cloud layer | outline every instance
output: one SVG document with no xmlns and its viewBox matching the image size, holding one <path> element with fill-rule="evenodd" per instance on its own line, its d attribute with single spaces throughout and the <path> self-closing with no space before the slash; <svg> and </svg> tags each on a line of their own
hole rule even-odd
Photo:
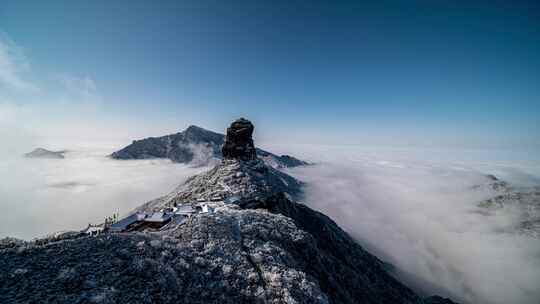
<svg viewBox="0 0 540 304">
<path fill-rule="evenodd" d="M 537 303 L 540 298 L 540 291 L 537 287 L 540 280 L 540 244 L 538 240 L 515 232 L 516 214 L 499 212 L 496 216 L 484 216 L 477 212 L 476 203 L 495 194 L 488 188 L 472 189 L 473 185 L 488 183 L 484 173 L 502 172 L 505 167 L 498 166 L 495 160 L 490 167 L 487 162 L 462 161 L 456 162 L 441 159 L 441 154 L 433 153 L 428 158 L 428 151 L 360 151 L 351 147 L 347 150 L 318 148 L 300 154 L 325 161 L 315 166 L 295 169 L 292 173 L 297 177 L 307 182 L 305 203 L 327 214 L 376 255 L 397 267 L 398 276 L 409 284 L 427 293 L 437 293 L 452 297 L 464 303 Z M 511 177 L 521 171 L 518 166 L 502 176 Z M 481 167 L 486 171 L 478 171 L 475 167 Z M 438 161 L 426 161 L 431 158 Z"/>
<path fill-rule="evenodd" d="M 97 223 L 114 213 L 125 214 L 144 202 L 166 194 L 189 176 L 206 169 L 202 167 L 193 167 L 172 163 L 168 160 L 117 161 L 106 157 L 108 150 L 74 150 L 66 152 L 66 159 L 28 159 L 20 158 L 0 161 L 0 178 L 3 182 L 0 186 L 0 237 L 11 236 L 29 239 L 60 230 L 81 229 L 89 222 Z"/>
<path fill-rule="evenodd" d="M 318 147 L 296 149 L 291 145 L 285 149 L 270 147 L 271 151 L 290 152 L 319 164 L 295 169 L 289 172 L 307 183 L 304 203 L 328 215 L 373 253 L 395 266 L 397 276 L 426 295 L 436 293 L 451 297 L 464 303 L 537 303 L 540 295 L 537 285 L 540 280 L 540 243 L 536 239 L 517 233 L 513 228 L 518 218 L 510 212 L 487 216 L 479 214 L 476 203 L 495 194 L 488 188 L 475 189 L 471 186 L 489 182 L 484 174 L 493 173 L 516 183 L 534 183 L 538 177 L 539 163 L 525 160 L 498 161 L 494 151 L 490 154 L 491 160 L 478 162 L 467 152 L 460 154 L 455 151 L 440 152 L 421 150 L 415 151 Z M 89 222 L 97 222 L 115 212 L 125 213 L 144 202 L 167 193 L 189 176 L 204 171 L 208 167 L 195 167 L 173 164 L 165 160 L 119 161 L 104 157 L 113 150 L 74 149 L 68 152 L 64 160 L 14 159 L 0 162 L 0 178 L 4 181 L 0 187 L 0 234 L 29 238 L 60 230 L 80 228 Z M 451 155 L 460 161 L 447 159 Z"/>
</svg>

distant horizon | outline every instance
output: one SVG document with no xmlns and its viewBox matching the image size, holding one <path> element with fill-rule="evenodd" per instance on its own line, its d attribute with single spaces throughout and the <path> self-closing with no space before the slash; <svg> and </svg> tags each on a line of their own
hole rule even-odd
<svg viewBox="0 0 540 304">
<path fill-rule="evenodd" d="M 324 1 L 211 3 L 204 1 L 164 1 L 157 5 L 144 1 L 94 1 L 87 3 L 60 0 L 35 3 L 7 0 L 0 8 L 0 135 L 5 145 L 14 149 L 26 142 L 59 142 L 67 140 L 114 141 L 164 135 L 181 131 L 191 123 L 221 133 L 231 120 L 244 116 L 255 122 L 257 139 L 262 142 L 342 145 L 346 144 L 409 147 L 445 147 L 499 149 L 540 149 L 540 39 L 540 5 L 534 2 L 470 1 L 457 3 L 414 1 L 341 2 L 332 6 Z"/>
<path fill-rule="evenodd" d="M 303 142 L 277 141 L 272 136 L 271 132 L 265 132 L 271 134 L 265 134 L 266 138 L 260 139 L 256 130 L 254 137 L 256 146 L 307 146 L 330 147 L 336 148 L 341 147 L 356 147 L 370 149 L 377 149 L 375 148 L 400 150 L 415 149 L 442 150 L 471 151 L 483 151 L 487 153 L 491 150 L 501 151 L 530 152 L 540 152 L 540 145 L 522 146 L 475 146 L 449 145 L 409 144 L 373 143 L 351 142 L 347 143 L 337 142 Z M 82 147 L 107 148 L 119 148 L 124 145 L 128 145 L 133 141 L 153 137 L 159 137 L 178 133 L 184 131 L 185 128 L 174 131 L 165 130 L 159 133 L 155 132 L 151 134 L 143 133 L 139 136 L 136 134 L 116 137 L 114 138 L 103 138 L 98 135 L 91 138 L 82 138 L 77 136 L 71 137 L 62 136 L 34 137 L 33 140 L 26 142 L 15 147 L 17 151 L 30 151 L 27 149 L 42 148 L 56 150 Z M 225 130 L 221 131 L 204 128 L 210 131 L 223 134 Z"/>
<path fill-rule="evenodd" d="M 276 141 L 271 132 L 265 132 L 265 138 L 261 139 L 258 135 L 258 128 L 256 127 L 254 137 L 256 146 L 297 146 L 330 147 L 334 148 L 343 147 L 354 147 L 366 149 L 376 149 L 378 148 L 387 150 L 392 149 L 396 150 L 421 149 L 448 151 L 450 150 L 463 151 L 482 151 L 488 154 L 490 150 L 502 151 L 525 152 L 540 152 L 540 145 L 524 146 L 478 146 L 472 145 L 468 146 L 456 145 L 403 144 L 381 143 L 377 144 L 373 143 L 351 142 L 306 142 Z M 141 132 L 141 135 L 133 134 L 112 138 L 102 137 L 98 134 L 91 138 L 85 138 L 78 136 L 71 137 L 50 135 L 47 137 L 34 137 L 32 141 L 26 142 L 18 146 L 18 153 L 29 150 L 27 149 L 42 148 L 56 150 L 60 149 L 79 148 L 111 148 L 119 149 L 124 145 L 128 145 L 133 141 L 153 137 L 159 137 L 178 133 L 184 131 L 188 126 L 193 125 L 217 133 L 224 134 L 225 130 L 210 129 L 200 125 L 191 124 L 176 130 L 165 130 L 159 133 L 159 129 L 155 133 Z"/>
</svg>

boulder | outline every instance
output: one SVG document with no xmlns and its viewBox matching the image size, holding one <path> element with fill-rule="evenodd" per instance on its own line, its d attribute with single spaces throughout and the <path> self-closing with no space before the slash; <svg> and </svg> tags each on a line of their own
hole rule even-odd
<svg viewBox="0 0 540 304">
<path fill-rule="evenodd" d="M 230 127 L 227 130 L 225 142 L 222 148 L 222 156 L 225 158 L 232 159 L 251 160 L 256 159 L 257 155 L 252 137 L 254 129 L 253 124 L 248 120 L 244 118 L 240 118 L 232 123 Z"/>
</svg>

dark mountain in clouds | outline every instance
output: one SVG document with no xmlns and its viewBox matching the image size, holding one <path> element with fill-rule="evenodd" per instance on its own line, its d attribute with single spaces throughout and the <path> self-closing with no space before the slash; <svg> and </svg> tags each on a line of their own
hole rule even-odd
<svg viewBox="0 0 540 304">
<path fill-rule="evenodd" d="M 63 159 L 64 157 L 64 153 L 67 151 L 52 151 L 42 148 L 37 148 L 32 151 L 23 155 L 28 158 L 44 158 Z"/>
<path fill-rule="evenodd" d="M 369 303 L 451 303 L 442 298 L 423 299 L 388 273 L 385 264 L 360 246 L 330 218 L 293 200 L 301 195 L 301 182 L 290 176 L 269 166 L 254 154 L 250 128 L 246 122 L 234 122 L 228 131 L 226 141 L 223 146 L 225 156 L 217 166 L 208 172 L 192 177 L 170 194 L 142 205 L 130 216 L 114 224 L 100 235 L 90 236 L 74 232 L 32 242 L 25 242 L 9 239 L 0 242 L 0 302 L 13 303 L 49 302 L 60 303 Z"/>
<path fill-rule="evenodd" d="M 222 156 L 221 149 L 224 143 L 225 135 L 210 131 L 197 126 L 192 126 L 181 132 L 160 137 L 152 137 L 140 140 L 136 140 L 122 149 L 111 154 L 111 157 L 117 159 L 138 159 L 161 158 L 168 158 L 177 163 L 188 163 L 193 162 L 198 165 L 206 165 L 213 159 L 221 159 Z M 279 156 L 257 148 L 255 153 L 269 165 L 275 168 L 285 168 L 305 165 L 308 163 L 288 155 Z"/>
</svg>

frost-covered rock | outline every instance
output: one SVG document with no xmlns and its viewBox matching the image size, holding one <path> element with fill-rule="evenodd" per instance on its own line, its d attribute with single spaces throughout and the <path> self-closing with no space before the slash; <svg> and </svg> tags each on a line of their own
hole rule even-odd
<svg viewBox="0 0 540 304">
<path fill-rule="evenodd" d="M 297 199 L 301 194 L 301 189 L 302 183 L 291 176 L 273 168 L 265 165 L 265 163 L 259 159 L 247 161 L 243 161 L 235 159 L 224 159 L 221 163 L 217 165 L 212 169 L 205 173 L 192 177 L 169 194 L 165 196 L 149 202 L 139 208 L 140 211 L 149 211 L 157 208 L 172 207 L 175 203 L 180 204 L 198 201 L 219 200 L 232 197 L 247 198 L 263 197 L 272 194 L 276 194 L 281 192 L 286 193 L 291 197 Z"/>
<path fill-rule="evenodd" d="M 0 302 L 13 303 L 37 302 L 41 301 L 63 303 L 91 302 L 97 299 L 103 303 L 374 303 L 421 303 L 421 299 L 385 272 L 380 261 L 359 246 L 329 218 L 302 205 L 290 201 L 283 194 L 264 199 L 257 209 L 243 209 L 236 205 L 223 204 L 214 212 L 192 216 L 179 225 L 168 230 L 152 233 L 105 234 L 95 237 L 86 236 L 38 245 L 28 246 L 22 253 L 16 246 L 0 250 Z"/>
<path fill-rule="evenodd" d="M 515 221 L 516 225 L 507 232 L 515 232 L 527 235 L 536 238 L 540 238 L 540 187 L 516 188 L 507 186 L 503 189 L 498 191 L 496 195 L 479 203 L 478 205 L 481 214 L 488 216 L 492 216 L 502 212 L 503 213 L 509 214 L 518 219 Z"/>
<path fill-rule="evenodd" d="M 481 214 L 487 216 L 494 216 L 501 215 L 511 219 L 511 221 L 507 221 L 510 225 L 505 226 L 502 230 L 509 233 L 517 233 L 526 235 L 531 237 L 540 238 L 540 187 L 518 187 L 500 179 L 493 175 L 488 174 L 484 183 L 473 186 L 473 189 L 486 192 L 490 197 L 482 201 L 477 204 L 478 209 L 476 211 Z"/>
</svg>

